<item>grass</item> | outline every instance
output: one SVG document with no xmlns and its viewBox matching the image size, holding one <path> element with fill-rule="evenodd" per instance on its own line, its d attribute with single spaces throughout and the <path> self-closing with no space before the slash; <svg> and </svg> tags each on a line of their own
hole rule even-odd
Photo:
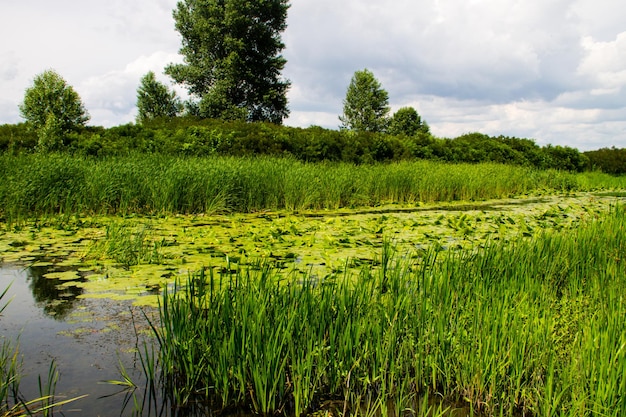
<svg viewBox="0 0 626 417">
<path fill-rule="evenodd" d="M 468 252 L 427 252 L 416 264 L 384 245 L 376 273 L 365 268 L 358 277 L 343 275 L 321 281 L 312 277 L 288 279 L 263 265 L 220 275 L 201 271 L 185 285 L 163 294 L 160 321 L 152 325 L 160 350 L 151 374 L 164 390 L 170 404 L 178 409 L 198 405 L 215 410 L 245 408 L 260 414 L 305 415 L 322 409 L 341 414 L 403 414 L 403 410 L 412 410 L 418 415 L 428 415 L 419 405 L 427 398 L 439 398 L 438 409 L 463 405 L 477 415 L 521 415 L 544 416 L 625 415 L 626 407 L 626 315 L 624 255 L 626 248 L 624 209 L 618 206 L 608 215 L 574 229 L 510 243 L 492 242 Z"/>
<path fill-rule="evenodd" d="M 180 158 L 157 155 L 139 155 L 101 159 L 36 154 L 13 156 L 0 154 L 0 166 L 3 176 L 0 186 L 0 217 L 6 221 L 56 214 L 100 214 L 207 213 L 219 211 L 242 212 L 283 209 L 294 210 L 373 206 L 390 202 L 401 203 L 492 199 L 524 194 L 560 191 L 626 188 L 626 179 L 596 173 L 574 174 L 495 164 L 451 164 L 423 161 L 358 166 L 341 163 L 326 163 L 308 164 L 285 158 L 234 158 L 228 157 Z"/>
<path fill-rule="evenodd" d="M 128 267 L 142 263 L 145 264 L 157 264 L 163 259 L 160 250 L 163 245 L 163 239 L 158 240 L 151 236 L 149 226 L 145 225 L 134 227 L 123 222 L 112 222 L 106 226 L 105 235 L 103 239 L 98 241 L 90 247 L 85 256 L 86 259 L 111 259 L 121 266 Z"/>
</svg>

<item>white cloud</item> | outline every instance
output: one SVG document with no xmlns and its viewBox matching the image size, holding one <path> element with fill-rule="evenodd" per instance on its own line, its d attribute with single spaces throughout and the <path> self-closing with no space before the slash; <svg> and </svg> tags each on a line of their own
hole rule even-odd
<svg viewBox="0 0 626 417">
<path fill-rule="evenodd" d="M 149 71 L 153 71 L 161 82 L 169 84 L 169 80 L 162 74 L 165 66 L 170 63 L 179 61 L 180 57 L 176 54 L 159 51 L 147 56 L 141 56 L 120 70 L 115 70 L 86 79 L 80 86 L 82 92 L 81 96 L 90 112 L 93 120 L 98 120 L 98 124 L 109 126 L 126 123 L 134 120 L 136 113 L 135 105 L 137 89 L 143 76 Z"/>
<path fill-rule="evenodd" d="M 471 131 L 534 138 L 540 143 L 572 145 L 585 149 L 601 146 L 626 147 L 625 111 L 626 95 L 626 10 L 619 0 L 409 0 L 293 0 L 287 23 L 284 54 L 288 61 L 283 75 L 293 82 L 289 95 L 291 115 L 286 122 L 291 125 L 336 127 L 348 84 L 355 70 L 370 68 L 389 93 L 392 108 L 414 105 L 436 135 L 450 137 Z M 0 45 L 0 124 L 20 121 L 17 107 L 34 76 L 48 68 L 56 69 L 82 96 L 92 116 L 91 123 L 105 125 L 121 124 L 134 120 L 136 90 L 141 76 L 151 69 L 160 75 L 166 63 L 179 60 L 180 39 L 171 16 L 178 0 L 43 1 L 31 0 L 19 2 L 0 2 L 0 11 L 4 18 L 0 37 L 11 40 Z M 38 30 L 24 31 L 25 24 Z"/>
</svg>

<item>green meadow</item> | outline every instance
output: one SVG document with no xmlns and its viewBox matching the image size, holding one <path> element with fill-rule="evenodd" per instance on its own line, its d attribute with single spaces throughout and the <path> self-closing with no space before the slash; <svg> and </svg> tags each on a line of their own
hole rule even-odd
<svg viewBox="0 0 626 417">
<path fill-rule="evenodd" d="M 453 164 L 419 161 L 366 165 L 342 163 L 303 163 L 290 158 L 178 157 L 144 154 L 99 158 L 36 154 L 0 157 L 0 262 L 40 268 L 60 288 L 80 288 L 82 297 L 132 300 L 135 304 L 156 309 L 157 318 L 149 314 L 155 348 L 137 346 L 148 382 L 146 396 L 157 392 L 176 413 L 251 412 L 264 415 L 333 415 L 620 416 L 626 412 L 626 353 L 624 201 L 626 197 L 626 179 L 594 172 L 576 173 L 497 164 Z M 0 405 L 9 405 L 5 386 Z M 140 416 L 142 401 L 133 402 Z"/>
</svg>

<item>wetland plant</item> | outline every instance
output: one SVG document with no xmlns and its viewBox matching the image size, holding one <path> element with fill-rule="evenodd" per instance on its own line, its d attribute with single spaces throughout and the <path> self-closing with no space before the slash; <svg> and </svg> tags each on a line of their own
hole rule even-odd
<svg viewBox="0 0 626 417">
<path fill-rule="evenodd" d="M 531 415 L 542 416 L 625 415 L 626 409 L 626 301 L 623 297 L 626 281 L 623 259 L 626 248 L 624 209 L 618 206 L 612 213 L 572 230 L 544 234 L 511 243 L 493 242 L 469 251 L 428 253 L 415 266 L 384 253 L 381 259 L 387 265 L 376 273 L 362 272 L 359 276 L 340 275 L 325 279 L 288 277 L 268 267 L 221 272 L 205 269 L 190 277 L 188 284 L 163 293 L 159 322 L 152 323 L 159 349 L 151 371 L 172 407 L 189 408 L 199 403 L 212 410 L 246 409 L 260 414 L 303 415 L 322 410 L 345 415 L 404 415 L 407 410 L 416 415 L 433 415 L 433 406 L 440 411 L 461 406 L 469 409 L 470 415 L 497 416 Z"/>
<path fill-rule="evenodd" d="M 153 264 L 160 262 L 162 258 L 160 250 L 163 245 L 163 240 L 155 240 L 150 235 L 150 227 L 147 225 L 142 225 L 138 227 L 120 222 L 113 222 L 107 226 L 104 238 L 94 243 L 87 252 L 86 257 L 90 259 L 108 258 L 113 260 L 123 266 L 128 267 L 142 263 Z"/>
<path fill-rule="evenodd" d="M 366 207 L 391 203 L 408 204 L 444 201 L 475 201 L 549 192 L 563 192 L 626 188 L 626 179 L 595 172 L 576 174 L 551 170 L 544 171 L 524 167 L 489 163 L 477 164 L 449 164 L 423 160 L 383 164 L 305 163 L 287 158 L 258 157 L 242 158 L 215 156 L 205 158 L 139 154 L 102 159 L 40 154 L 32 155 L 0 155 L 3 179 L 0 183 L 0 218 L 10 223 L 21 219 L 61 214 L 117 214 L 140 213 L 144 214 L 175 213 L 249 212 L 265 210 L 281 210 L 334 209 L 348 207 Z"/>
</svg>

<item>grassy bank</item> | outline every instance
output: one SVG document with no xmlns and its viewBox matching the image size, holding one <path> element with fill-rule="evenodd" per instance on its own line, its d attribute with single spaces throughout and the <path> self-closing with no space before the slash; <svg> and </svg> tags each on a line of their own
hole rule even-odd
<svg viewBox="0 0 626 417">
<path fill-rule="evenodd" d="M 619 416 L 626 414 L 626 315 L 624 257 L 626 247 L 624 210 L 620 207 L 607 216 L 568 232 L 552 233 L 506 245 L 494 242 L 472 252 L 432 252 L 416 265 L 410 265 L 384 244 L 379 262 L 381 266 L 373 276 L 366 269 L 358 278 L 345 276 L 323 282 L 312 280 L 278 282 L 278 275 L 263 266 L 220 277 L 195 275 L 184 289 L 164 295 L 160 324 L 154 328 L 160 347 L 160 382 L 173 406 L 187 407 L 199 400 L 215 410 L 241 406 L 262 414 L 282 413 L 296 416 L 332 406 L 337 412 L 399 414 L 406 409 L 419 410 L 425 396 L 441 398 L 444 404 L 467 406 L 483 415 L 572 416 L 601 415 Z"/>
<path fill-rule="evenodd" d="M 62 213 L 124 214 L 131 213 L 200 213 L 220 211 L 245 212 L 268 209 L 291 209 L 295 210 L 369 206 L 392 202 L 401 203 L 490 199 L 530 193 L 605 188 L 626 188 L 626 179 L 595 173 L 574 174 L 495 164 L 448 164 L 425 161 L 370 165 L 335 164 L 327 163 L 308 164 L 285 158 L 237 158 L 227 157 L 185 158 L 139 154 L 135 156 L 95 159 L 57 155 L 42 155 L 0 156 L 0 216 L 6 220 Z"/>
</svg>

